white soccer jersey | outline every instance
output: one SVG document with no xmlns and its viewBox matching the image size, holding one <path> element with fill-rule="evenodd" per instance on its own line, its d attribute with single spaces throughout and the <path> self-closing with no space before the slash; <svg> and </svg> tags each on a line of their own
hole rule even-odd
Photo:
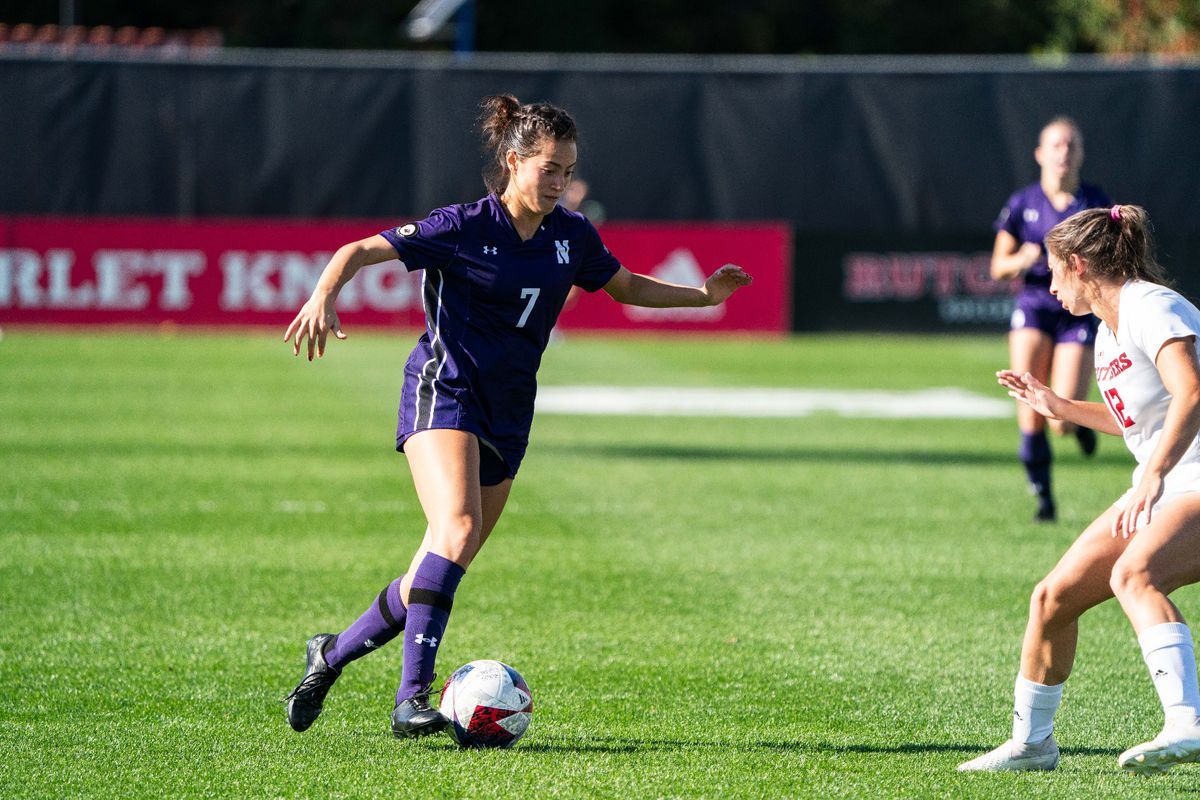
<svg viewBox="0 0 1200 800">
<path fill-rule="evenodd" d="M 1122 429 L 1125 442 L 1139 464 L 1145 464 L 1158 444 L 1171 397 L 1164 386 L 1154 362 L 1162 346 L 1172 338 L 1200 337 L 1200 311 L 1178 293 L 1163 286 L 1142 281 L 1129 281 L 1122 289 L 1119 302 L 1118 332 L 1114 333 L 1104 322 L 1100 325 L 1095 346 L 1095 369 L 1101 396 Z M 1178 465 L 1200 463 L 1200 436 L 1187 450 Z"/>
</svg>

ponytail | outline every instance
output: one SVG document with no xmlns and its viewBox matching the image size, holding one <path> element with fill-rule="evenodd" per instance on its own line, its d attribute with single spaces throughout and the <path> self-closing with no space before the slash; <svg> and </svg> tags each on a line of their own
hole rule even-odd
<svg viewBox="0 0 1200 800">
<path fill-rule="evenodd" d="M 1142 280 L 1162 285 L 1170 285 L 1170 278 L 1156 260 L 1152 226 L 1147 211 L 1142 207 L 1134 205 L 1115 205 L 1110 208 L 1089 209 L 1075 214 L 1052 228 L 1044 240 L 1047 250 L 1058 258 L 1065 260 L 1072 254 L 1077 255 L 1087 262 L 1089 271 L 1097 278 L 1117 281 Z"/>
</svg>

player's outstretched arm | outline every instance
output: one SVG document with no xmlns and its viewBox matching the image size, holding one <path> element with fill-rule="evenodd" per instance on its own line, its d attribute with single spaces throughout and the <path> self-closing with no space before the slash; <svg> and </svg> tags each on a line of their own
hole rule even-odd
<svg viewBox="0 0 1200 800">
<path fill-rule="evenodd" d="M 293 340 L 294 355 L 299 355 L 302 342 L 307 338 L 307 352 L 309 362 L 313 360 L 315 349 L 317 357 L 322 357 L 328 335 L 331 331 L 337 339 L 346 339 L 347 335 L 342 331 L 335 307 L 336 298 L 341 289 L 357 272 L 361 267 L 397 258 L 397 253 L 388 241 L 381 236 L 377 235 L 342 246 L 332 257 L 320 276 L 313 292 L 285 332 L 284 341 Z"/>
<path fill-rule="evenodd" d="M 1113 435 L 1122 435 L 1121 428 L 1103 403 L 1069 400 L 1058 395 L 1028 372 L 1018 373 L 1007 369 L 996 372 L 997 382 L 1007 389 L 1010 396 L 1027 405 L 1039 414 L 1050 419 L 1062 420 Z"/>
<path fill-rule="evenodd" d="M 736 290 L 751 283 L 753 279 L 742 268 L 732 264 L 726 264 L 711 275 L 702 287 L 691 287 L 669 283 L 650 276 L 631 272 L 622 266 L 603 288 L 614 300 L 624 304 L 656 308 L 713 306 L 722 303 Z"/>
</svg>

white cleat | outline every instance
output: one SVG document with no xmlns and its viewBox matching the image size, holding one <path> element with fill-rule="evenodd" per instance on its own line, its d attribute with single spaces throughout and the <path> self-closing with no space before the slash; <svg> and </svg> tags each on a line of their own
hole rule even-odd
<svg viewBox="0 0 1200 800">
<path fill-rule="evenodd" d="M 1059 749 L 1052 735 L 1041 742 L 1033 744 L 1017 744 L 1011 739 L 988 753 L 959 765 L 957 770 L 961 772 L 1041 771 L 1048 771 L 1057 768 L 1060 755 Z"/>
<path fill-rule="evenodd" d="M 1178 764 L 1200 760 L 1200 725 L 1167 725 L 1159 735 L 1149 742 L 1130 748 L 1119 756 L 1118 763 L 1123 769 L 1136 774 L 1145 775 L 1161 773 Z"/>
</svg>

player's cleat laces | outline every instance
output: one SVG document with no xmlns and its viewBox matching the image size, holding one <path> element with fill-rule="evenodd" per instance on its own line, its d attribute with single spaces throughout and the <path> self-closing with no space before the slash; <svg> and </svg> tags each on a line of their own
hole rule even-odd
<svg viewBox="0 0 1200 800">
<path fill-rule="evenodd" d="M 1155 739 L 1129 749 L 1119 756 L 1118 763 L 1124 769 L 1135 774 L 1147 775 L 1164 772 L 1175 765 L 1200 760 L 1200 725 L 1167 725 Z"/>
<path fill-rule="evenodd" d="M 431 706 L 429 699 L 432 689 L 432 683 L 425 689 L 402 701 L 395 707 L 391 717 L 392 732 L 398 738 L 413 738 L 438 733 L 446 727 L 448 720 L 439 710 Z"/>
<path fill-rule="evenodd" d="M 1011 739 L 988 753 L 959 765 L 957 771 L 964 772 L 1039 771 L 1054 770 L 1058 764 L 1060 755 L 1058 747 L 1052 735 L 1041 742 L 1033 744 L 1017 744 Z"/>
<path fill-rule="evenodd" d="M 335 634 L 316 634 L 308 640 L 305 674 L 300 682 L 286 699 L 287 707 L 287 717 L 289 724 L 296 732 L 306 731 L 321 713 L 324 700 L 329 690 L 340 675 L 340 671 L 328 665 L 324 656 L 325 649 L 336 640 Z"/>
</svg>

